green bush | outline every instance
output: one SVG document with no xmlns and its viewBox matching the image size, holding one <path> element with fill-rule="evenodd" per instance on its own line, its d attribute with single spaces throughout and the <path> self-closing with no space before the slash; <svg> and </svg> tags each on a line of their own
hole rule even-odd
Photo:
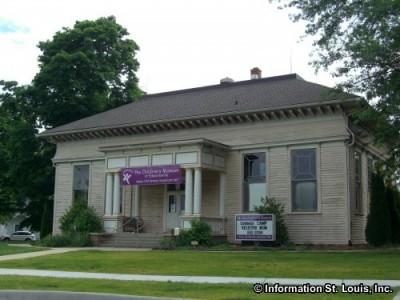
<svg viewBox="0 0 400 300">
<path fill-rule="evenodd" d="M 44 207 L 44 210 L 42 215 L 41 224 L 40 236 L 42 239 L 52 233 L 52 225 L 53 221 L 52 208 L 52 201 L 47 201 Z"/>
<path fill-rule="evenodd" d="M 65 234 L 50 236 L 45 237 L 45 238 L 40 241 L 40 245 L 42 245 L 48 247 L 86 247 L 91 246 L 91 242 L 90 235 L 87 233 L 77 233 L 73 234 L 69 233 L 71 234 Z"/>
<path fill-rule="evenodd" d="M 276 245 L 284 245 L 289 242 L 289 238 L 287 229 L 284 218 L 284 205 L 278 202 L 272 197 L 266 197 L 261 199 L 262 205 L 254 207 L 255 211 L 260 214 L 274 214 L 276 219 Z"/>
<path fill-rule="evenodd" d="M 385 186 L 383 177 L 381 174 L 373 173 L 371 179 L 371 190 L 370 209 L 369 214 L 367 218 L 367 223 L 365 231 L 366 236 L 366 240 L 370 245 L 375 246 L 382 246 L 389 243 L 391 238 L 390 219 L 389 210 L 387 204 Z"/>
<path fill-rule="evenodd" d="M 70 208 L 60 219 L 60 228 L 63 233 L 79 233 L 102 232 L 102 224 L 101 219 L 96 213 L 93 207 L 88 207 L 85 202 L 85 201 L 77 199 Z"/>
<path fill-rule="evenodd" d="M 191 221 L 191 228 L 183 234 L 188 236 L 187 237 L 183 236 L 183 239 L 189 241 L 189 243 L 193 241 L 197 241 L 199 245 L 209 246 L 212 245 L 212 229 L 210 225 L 204 221 L 195 219 Z"/>
<path fill-rule="evenodd" d="M 387 186 L 386 191 L 386 198 L 389 211 L 390 219 L 391 241 L 392 244 L 400 244 L 400 215 L 397 206 L 397 200 L 399 196 L 399 193 L 397 189 L 393 186 Z"/>
</svg>

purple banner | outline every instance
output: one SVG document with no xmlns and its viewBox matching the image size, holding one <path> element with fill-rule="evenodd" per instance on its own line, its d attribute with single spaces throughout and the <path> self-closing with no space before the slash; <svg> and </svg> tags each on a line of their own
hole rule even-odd
<svg viewBox="0 0 400 300">
<path fill-rule="evenodd" d="M 180 165 L 169 165 L 165 166 L 140 167 L 132 168 L 122 168 L 121 171 L 122 185 L 148 185 L 171 184 L 178 184 L 182 182 L 181 170 Z"/>
</svg>

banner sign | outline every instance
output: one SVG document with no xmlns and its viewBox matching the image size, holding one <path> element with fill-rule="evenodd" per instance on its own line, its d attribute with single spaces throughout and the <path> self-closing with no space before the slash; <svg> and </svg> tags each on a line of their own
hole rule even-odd
<svg viewBox="0 0 400 300">
<path fill-rule="evenodd" d="M 276 241 L 275 219 L 275 215 L 271 214 L 239 214 L 235 216 L 236 228 L 235 232 L 236 240 L 251 241 Z"/>
<path fill-rule="evenodd" d="M 181 170 L 180 165 L 169 165 L 165 166 L 138 167 L 132 168 L 122 168 L 121 173 L 122 185 L 148 185 L 171 184 L 180 184 L 182 181 Z"/>
</svg>

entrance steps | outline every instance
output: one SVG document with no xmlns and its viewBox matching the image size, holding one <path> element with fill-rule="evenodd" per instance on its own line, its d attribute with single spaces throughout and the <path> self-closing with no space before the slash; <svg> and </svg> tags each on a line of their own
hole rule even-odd
<svg viewBox="0 0 400 300">
<path fill-rule="evenodd" d="M 120 232 L 115 234 L 101 234 L 91 235 L 94 246 L 103 247 L 109 247 L 142 248 L 159 248 L 163 236 L 159 234 L 149 233 Z"/>
</svg>

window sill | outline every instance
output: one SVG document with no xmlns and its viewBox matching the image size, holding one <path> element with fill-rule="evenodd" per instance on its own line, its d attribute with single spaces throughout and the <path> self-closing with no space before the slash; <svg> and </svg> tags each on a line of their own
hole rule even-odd
<svg viewBox="0 0 400 300">
<path fill-rule="evenodd" d="M 322 212 L 318 211 L 316 212 L 290 212 L 286 214 L 288 215 L 322 215 Z"/>
</svg>

